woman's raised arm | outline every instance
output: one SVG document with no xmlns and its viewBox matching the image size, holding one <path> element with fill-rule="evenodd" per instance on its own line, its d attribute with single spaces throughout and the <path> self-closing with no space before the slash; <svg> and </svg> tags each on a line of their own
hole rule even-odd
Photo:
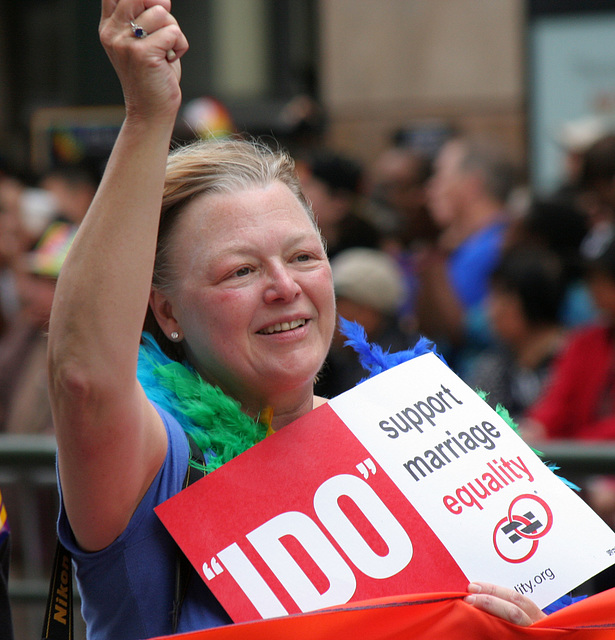
<svg viewBox="0 0 615 640">
<path fill-rule="evenodd" d="M 49 332 L 50 392 L 58 443 L 59 468 L 65 506 L 76 538 L 82 547 L 91 551 L 105 547 L 121 533 L 163 461 L 167 445 L 164 427 L 135 379 L 139 339 L 149 295 L 166 162 L 175 119 L 181 101 L 180 80 L 180 59 L 187 49 L 187 41 L 170 13 L 170 0 L 103 0 L 99 35 L 122 84 L 127 114 L 97 193 L 66 260 L 57 285 Z"/>
</svg>

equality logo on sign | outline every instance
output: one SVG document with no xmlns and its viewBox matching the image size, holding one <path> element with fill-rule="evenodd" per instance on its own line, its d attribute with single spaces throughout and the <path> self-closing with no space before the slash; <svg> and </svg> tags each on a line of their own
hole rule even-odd
<svg viewBox="0 0 615 640">
<path fill-rule="evenodd" d="M 525 562 L 534 555 L 538 547 L 539 539 L 543 538 L 551 529 L 553 524 L 553 513 L 546 501 L 536 495 L 524 494 L 515 498 L 509 506 L 507 515 L 498 522 L 493 532 L 493 542 L 496 552 L 503 560 L 515 564 Z"/>
</svg>

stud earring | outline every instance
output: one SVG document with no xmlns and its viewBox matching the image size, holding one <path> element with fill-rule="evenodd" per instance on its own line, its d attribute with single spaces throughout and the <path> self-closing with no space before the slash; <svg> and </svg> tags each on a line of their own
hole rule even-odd
<svg viewBox="0 0 615 640">
<path fill-rule="evenodd" d="M 179 334 L 177 331 L 173 331 L 170 335 L 171 340 L 176 341 L 179 339 Z"/>
</svg>

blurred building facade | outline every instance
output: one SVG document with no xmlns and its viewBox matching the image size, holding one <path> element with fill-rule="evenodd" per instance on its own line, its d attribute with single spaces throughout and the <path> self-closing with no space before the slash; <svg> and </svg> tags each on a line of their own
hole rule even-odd
<svg viewBox="0 0 615 640">
<path fill-rule="evenodd" d="M 496 129 L 521 146 L 523 137 L 523 0 L 337 0 L 174 0 L 174 12 L 192 45 L 182 67 L 185 100 L 211 94 L 226 102 L 237 115 L 239 127 L 274 133 L 295 116 L 286 107 L 293 96 L 313 97 L 326 113 L 326 137 L 336 146 L 367 158 L 379 148 L 392 130 L 418 120 L 446 120 L 475 129 Z M 0 153 L 22 162 L 30 153 L 30 125 L 38 109 L 122 104 L 120 88 L 97 40 L 98 0 L 1 0 L 0 7 Z"/>
<path fill-rule="evenodd" d="M 427 140 L 449 126 L 472 132 L 497 133 L 522 159 L 527 147 L 527 18 L 535 11 L 615 10 L 613 0 L 341 0 L 174 0 L 173 11 L 192 45 L 183 62 L 183 86 L 185 102 L 204 96 L 214 96 L 228 106 L 240 131 L 283 137 L 301 127 L 317 129 L 327 143 L 362 160 L 369 160 L 385 146 L 396 129 L 418 129 Z M 99 0 L 0 0 L 0 158 L 14 162 L 49 162 L 31 146 L 51 144 L 32 130 L 49 125 L 40 109 L 96 108 L 122 105 L 121 89 L 98 41 L 97 30 L 100 6 Z M 104 109 L 103 124 L 115 124 L 122 114 Z M 68 143 L 60 151 L 72 151 Z"/>
</svg>

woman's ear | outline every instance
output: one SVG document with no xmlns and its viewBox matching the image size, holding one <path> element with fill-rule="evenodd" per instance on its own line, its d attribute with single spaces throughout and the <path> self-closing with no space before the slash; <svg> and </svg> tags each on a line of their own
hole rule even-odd
<svg viewBox="0 0 615 640">
<path fill-rule="evenodd" d="M 150 293 L 149 304 L 159 326 L 170 341 L 177 342 L 183 340 L 183 334 L 178 322 L 174 316 L 172 303 L 164 293 L 159 290 L 152 288 Z"/>
</svg>

